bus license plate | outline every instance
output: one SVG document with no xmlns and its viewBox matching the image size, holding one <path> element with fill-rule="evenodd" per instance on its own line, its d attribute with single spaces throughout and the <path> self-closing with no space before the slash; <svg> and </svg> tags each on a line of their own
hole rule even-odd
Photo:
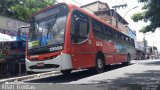
<svg viewBox="0 0 160 90">
<path fill-rule="evenodd" d="M 37 63 L 37 67 L 43 67 L 44 65 L 44 63 Z"/>
</svg>

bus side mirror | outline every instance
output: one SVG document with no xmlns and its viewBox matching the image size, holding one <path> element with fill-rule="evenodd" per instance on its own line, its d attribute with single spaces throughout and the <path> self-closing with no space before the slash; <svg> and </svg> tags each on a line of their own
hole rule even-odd
<svg viewBox="0 0 160 90">
<path fill-rule="evenodd" d="M 18 28 L 17 38 L 18 40 L 22 40 L 26 41 L 27 36 L 27 32 L 29 32 L 25 29 L 30 27 L 31 26 L 23 26 Z M 29 29 L 28 28 L 28 30 L 29 30 Z"/>
</svg>

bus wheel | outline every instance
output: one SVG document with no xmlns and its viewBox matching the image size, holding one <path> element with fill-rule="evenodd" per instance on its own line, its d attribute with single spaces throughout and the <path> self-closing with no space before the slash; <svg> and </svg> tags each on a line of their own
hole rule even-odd
<svg viewBox="0 0 160 90">
<path fill-rule="evenodd" d="M 131 63 L 131 59 L 129 53 L 127 56 L 127 62 L 123 62 L 122 64 L 125 65 L 129 65 Z"/>
<path fill-rule="evenodd" d="M 131 59 L 129 53 L 127 56 L 127 65 L 131 64 Z"/>
<path fill-rule="evenodd" d="M 70 69 L 66 70 L 61 70 L 61 73 L 64 75 L 69 75 L 70 74 L 72 70 Z"/>
<path fill-rule="evenodd" d="M 96 60 L 96 72 L 99 73 L 103 73 L 104 71 L 105 63 L 104 65 L 104 60 L 102 59 L 103 58 L 98 56 Z"/>
</svg>

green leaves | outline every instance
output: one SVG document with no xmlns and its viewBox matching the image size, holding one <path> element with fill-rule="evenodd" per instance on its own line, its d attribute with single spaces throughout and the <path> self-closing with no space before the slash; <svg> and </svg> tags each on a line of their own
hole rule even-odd
<svg viewBox="0 0 160 90">
<path fill-rule="evenodd" d="M 134 22 L 138 22 L 138 21 L 143 19 L 144 17 L 144 13 L 138 12 L 139 13 L 135 13 L 131 18 Z"/>
<path fill-rule="evenodd" d="M 143 12 L 139 12 L 134 14 L 131 18 L 133 21 L 138 22 L 140 20 L 144 20 L 145 22 L 149 21 L 150 23 L 151 24 L 141 29 L 140 32 L 151 32 L 149 31 L 153 32 L 157 29 L 156 28 L 160 27 L 160 0 L 140 0 L 138 1 L 144 3 L 144 6 L 142 8 Z"/>
<path fill-rule="evenodd" d="M 154 32 L 155 30 L 156 29 L 152 30 L 152 26 L 150 25 L 145 26 L 147 27 L 142 27 L 142 30 L 141 28 L 140 32 L 145 33 L 149 32 L 150 31 Z"/>
<path fill-rule="evenodd" d="M 47 6 L 52 5 L 54 4 L 56 0 L 0 0 L 0 13 L 1 13 L 8 16 L 23 20 L 27 21 L 32 14 L 41 9 Z"/>
<path fill-rule="evenodd" d="M 9 8 L 16 13 L 13 14 L 16 14 L 12 17 L 17 18 L 23 20 L 27 20 L 29 15 L 31 15 L 30 10 L 28 8 L 24 8 L 22 5 L 16 4 L 18 5 L 12 6 Z"/>
</svg>

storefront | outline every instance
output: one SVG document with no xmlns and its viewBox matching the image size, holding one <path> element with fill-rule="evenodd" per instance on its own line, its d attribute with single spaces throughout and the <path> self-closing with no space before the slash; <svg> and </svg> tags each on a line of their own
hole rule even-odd
<svg viewBox="0 0 160 90">
<path fill-rule="evenodd" d="M 25 45 L 25 41 L 18 40 L 16 39 L 18 30 L 18 28 L 22 26 L 25 26 L 30 25 L 28 23 L 23 21 L 0 15 L 0 71 L 1 75 L 0 73 L 0 78 L 3 77 L 7 77 L 14 76 L 20 74 L 21 70 L 23 73 L 25 68 L 24 66 L 25 66 L 24 60 L 25 54 L 24 56 Z M 23 63 L 23 68 L 22 66 Z"/>
<path fill-rule="evenodd" d="M 22 26 L 26 26 L 30 24 L 29 23 L 19 20 L 4 16 L 0 15 L 0 33 L 2 33 L 12 36 L 16 36 L 18 31 L 18 28 Z"/>
</svg>

